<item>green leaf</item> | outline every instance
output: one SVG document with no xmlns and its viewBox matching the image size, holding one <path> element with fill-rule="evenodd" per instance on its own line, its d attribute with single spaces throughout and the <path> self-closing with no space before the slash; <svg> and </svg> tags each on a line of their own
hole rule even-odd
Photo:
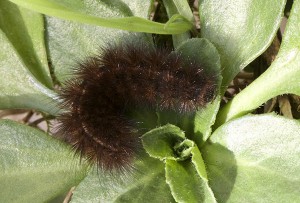
<svg viewBox="0 0 300 203">
<path fill-rule="evenodd" d="M 218 85 L 216 87 L 217 91 L 215 100 L 211 103 L 208 104 L 204 107 L 199 109 L 196 113 L 195 118 L 190 120 L 194 122 L 194 129 L 192 133 L 190 133 L 189 138 L 193 140 L 200 146 L 207 140 L 210 135 L 211 131 L 211 127 L 214 123 L 219 107 L 220 96 L 218 96 L 221 83 L 222 79 L 221 72 L 220 57 L 216 48 L 207 40 L 202 38 L 198 39 L 192 39 L 187 41 L 177 48 L 179 49 L 175 50 L 180 53 L 184 57 L 193 61 L 202 66 L 205 72 L 215 78 L 213 79 L 216 80 Z"/>
<path fill-rule="evenodd" d="M 182 162 L 178 162 L 173 160 L 168 159 L 166 162 L 166 180 L 170 187 L 174 198 L 178 202 L 182 202 L 195 203 L 199 202 L 212 203 L 212 202 L 216 203 L 212 192 L 208 185 L 208 182 L 204 179 L 200 179 L 199 175 L 195 169 L 195 166 L 190 162 L 186 161 Z"/>
<path fill-rule="evenodd" d="M 16 53 L 14 48 L 4 33 L 0 29 L 0 43 L 1 47 L 0 58 L 0 75 L 3 77 L 0 81 L 0 109 L 17 108 L 30 109 L 34 109 L 45 112 L 51 114 L 56 114 L 59 110 L 57 106 L 56 107 L 57 102 L 55 101 L 56 95 L 50 90 L 37 81 L 35 77 L 34 78 L 24 65 L 22 60 L 18 54 Z"/>
<path fill-rule="evenodd" d="M 300 15 L 300 1 L 295 1 L 286 27 L 279 52 L 275 60 L 269 68 L 258 78 L 240 93 L 230 102 L 224 107 L 220 113 L 218 124 L 219 125 L 231 119 L 244 115 L 249 112 L 258 107 L 269 99 L 282 94 L 291 93 L 300 95 L 300 55 Z"/>
<path fill-rule="evenodd" d="M 152 159 L 147 155 L 135 163 L 133 171 L 120 174 L 119 176 L 105 173 L 95 170 L 91 171 L 89 175 L 81 182 L 74 192 L 71 203 L 84 203 L 88 202 L 92 203 L 107 202 L 125 202 L 136 203 L 145 202 L 149 203 L 164 202 L 175 202 L 165 181 L 165 175 L 163 163 L 156 159 Z"/>
<path fill-rule="evenodd" d="M 0 123 L 0 179 L 0 202 L 8 202 L 12 203 L 27 202 L 44 202 L 52 200 L 57 197 L 66 193 L 72 186 L 77 185 L 80 180 L 84 177 L 87 168 L 83 165 L 79 165 L 79 157 L 74 157 L 69 147 L 39 130 L 8 120 L 1 120 Z"/>
<path fill-rule="evenodd" d="M 286 0 L 229 0 L 212 1 L 208 0 L 199 0 L 199 9 L 201 24 L 201 36 L 211 41 L 217 48 L 221 56 L 222 71 L 223 79 L 223 87 L 225 90 L 227 86 L 240 70 L 241 70 L 264 51 L 272 41 L 279 27 L 283 13 Z"/>
<path fill-rule="evenodd" d="M 198 174 L 201 178 L 207 182 L 208 180 L 207 174 L 205 169 L 205 165 L 200 151 L 199 150 L 197 146 L 194 146 L 191 151 L 192 158 L 192 162 Z"/>
<path fill-rule="evenodd" d="M 194 17 L 192 11 L 192 10 L 189 5 L 188 2 L 189 1 L 183 0 L 184 1 L 180 0 L 173 0 L 173 2 L 178 11 L 179 14 L 183 16 L 187 19 L 192 22 L 194 21 Z"/>
<path fill-rule="evenodd" d="M 122 5 L 122 7 L 125 7 L 125 5 L 130 9 L 131 15 L 140 17 L 145 18 L 147 19 L 149 16 L 154 3 L 154 1 L 152 0 L 121 0 L 116 1 L 106 1 L 106 4 L 112 4 L 115 6 Z M 119 11 L 118 13 L 120 13 Z"/>
<path fill-rule="evenodd" d="M 215 131 L 208 142 L 201 150 L 203 158 L 206 164 L 209 177 L 209 182 L 216 197 L 218 202 L 300 202 L 300 159 L 299 161 L 300 153 L 300 139 L 299 135 L 300 129 L 300 122 L 272 114 L 265 115 L 250 115 L 234 120 L 223 125 Z"/>
<path fill-rule="evenodd" d="M 220 96 L 217 96 L 213 102 L 206 105 L 206 107 L 198 110 L 195 115 L 194 120 L 194 130 L 193 139 L 197 144 L 200 148 L 202 146 L 209 137 L 210 136 L 212 131 L 211 127 L 215 122 L 217 114 L 219 109 L 220 103 Z"/>
<path fill-rule="evenodd" d="M 170 19 L 168 22 L 169 22 L 173 21 L 171 19 L 175 16 L 179 14 L 183 16 L 188 20 L 191 22 L 194 22 L 193 14 L 189 5 L 187 1 L 177 0 L 169 1 L 171 0 L 163 0 L 163 6 L 165 7 L 167 14 Z M 173 43 L 174 48 L 177 49 L 180 44 L 187 40 L 191 38 L 191 34 L 188 30 L 187 32 L 180 34 L 176 34 L 172 35 Z"/>
<path fill-rule="evenodd" d="M 129 34 L 128 32 L 106 28 L 84 24 L 76 22 L 62 20 L 57 18 L 48 17 L 46 18 L 47 30 L 47 40 L 49 49 L 49 53 L 51 57 L 51 62 L 54 68 L 55 74 L 58 80 L 62 82 L 70 78 L 72 74 L 72 67 L 76 66 L 78 62 L 84 59 L 85 57 L 93 55 L 100 54 L 99 47 L 106 47 L 108 43 L 115 43 L 122 40 L 131 40 L 133 39 L 138 42 L 142 38 L 146 39 L 147 35 L 143 34 Z M 83 4 L 83 1 L 79 1 L 82 3 L 74 4 L 69 2 L 73 8 L 75 6 L 79 7 L 78 10 L 82 10 L 88 12 L 92 15 L 100 15 L 104 17 L 130 16 L 132 11 L 123 2 L 122 4 L 112 3 L 115 1 L 105 2 L 99 2 L 94 5 L 96 1 L 93 1 L 88 4 Z M 137 10 L 142 2 L 136 0 L 131 2 L 130 4 L 136 15 L 146 17 L 149 13 L 144 11 L 149 10 L 150 2 L 143 4 L 144 10 Z M 65 1 L 60 3 L 66 3 Z"/>
<path fill-rule="evenodd" d="M 192 62 L 198 64 L 202 67 L 203 67 L 203 71 L 207 73 L 214 74 L 215 80 L 220 83 L 222 78 L 220 74 L 221 70 L 220 61 L 220 57 L 217 50 L 213 44 L 208 40 L 203 38 L 194 38 L 187 41 L 177 48 L 176 52 L 179 53 L 183 58 L 187 58 L 186 63 L 188 63 Z"/>
<path fill-rule="evenodd" d="M 0 28 L 7 38 L 20 58 L 25 67 L 29 70 L 34 77 L 49 88 L 52 88 L 52 82 L 49 71 L 48 66 L 44 41 L 44 21 L 42 15 L 25 9 L 19 8 L 14 4 L 8 1 L 0 1 Z"/>
<path fill-rule="evenodd" d="M 142 136 L 142 142 L 145 150 L 150 156 L 165 162 L 166 181 L 170 187 L 172 195 L 177 202 L 215 202 L 214 196 L 212 190 L 209 188 L 207 176 L 204 163 L 200 152 L 194 142 L 185 138 L 184 132 L 174 125 L 169 124 L 164 126 L 154 129 L 146 133 Z"/>
<path fill-rule="evenodd" d="M 180 159 L 180 155 L 176 153 L 174 149 L 175 145 L 184 141 L 185 137 L 184 132 L 180 130 L 180 128 L 176 126 L 169 124 L 163 126 L 162 127 L 156 128 L 144 134 L 141 139 L 142 139 L 143 146 L 144 148 L 151 157 L 156 158 L 163 160 L 167 158 L 169 159 L 173 159 L 175 160 Z"/>
<path fill-rule="evenodd" d="M 177 202 L 212 202 L 216 203 L 216 201 L 213 192 L 208 184 L 208 180 L 204 162 L 202 158 L 201 154 L 199 150 L 196 146 L 193 146 L 191 152 L 192 161 L 177 162 L 173 160 L 169 159 L 166 160 L 166 168 L 165 166 L 166 174 L 166 180 L 170 187 L 174 197 Z"/>
<path fill-rule="evenodd" d="M 161 34 L 177 34 L 185 32 L 191 28 L 192 24 L 183 18 L 180 20 L 171 23 L 167 26 L 163 24 L 151 21 L 144 18 L 134 16 L 130 17 L 123 17 L 111 18 L 117 16 L 113 15 L 108 18 L 107 16 L 103 17 L 97 17 L 100 15 L 92 15 L 84 10 L 81 9 L 83 2 L 78 0 L 71 3 L 69 1 L 32 0 L 9 0 L 15 3 L 26 8 L 48 15 L 53 16 L 67 20 L 71 20 L 83 23 L 105 27 L 131 31 L 136 32 L 152 33 Z M 91 8 L 93 9 L 98 6 L 104 6 L 111 7 L 111 9 L 120 3 L 124 6 L 127 6 L 122 1 L 118 0 L 111 3 L 107 1 L 98 2 L 97 1 L 98 5 L 92 4 Z M 90 2 L 88 0 L 84 2 Z"/>
<path fill-rule="evenodd" d="M 114 42 L 119 40 L 127 34 L 122 31 L 117 31 L 110 29 L 88 25 L 70 21 L 66 21 L 51 17 L 46 17 L 47 27 L 47 32 L 48 36 L 47 41 L 49 49 L 49 54 L 51 57 L 51 63 L 54 69 L 55 75 L 60 82 L 63 82 L 71 77 L 74 67 L 78 66 L 78 62 L 82 61 L 88 56 L 99 54 L 100 50 L 98 49 L 102 46 L 106 46 L 107 42 Z"/>
</svg>

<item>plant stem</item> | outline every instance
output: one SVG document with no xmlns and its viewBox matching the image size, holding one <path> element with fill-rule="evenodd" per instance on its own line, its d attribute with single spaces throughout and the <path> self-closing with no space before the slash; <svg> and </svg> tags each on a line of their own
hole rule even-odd
<svg viewBox="0 0 300 203">
<path fill-rule="evenodd" d="M 193 22 L 193 15 L 191 10 L 186 0 L 179 0 L 181 1 L 176 0 L 172 1 L 168 0 L 163 0 L 164 5 L 166 9 L 169 18 L 170 18 L 174 15 L 179 14 L 186 18 L 188 21 Z M 188 31 L 181 34 L 174 34 L 172 35 L 174 48 L 176 49 L 180 44 L 187 40 L 191 38 L 190 32 Z"/>
</svg>

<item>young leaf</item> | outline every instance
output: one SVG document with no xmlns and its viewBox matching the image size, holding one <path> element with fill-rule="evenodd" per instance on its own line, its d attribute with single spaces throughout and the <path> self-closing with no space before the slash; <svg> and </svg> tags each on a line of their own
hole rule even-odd
<svg viewBox="0 0 300 203">
<path fill-rule="evenodd" d="M 148 132 L 142 136 L 142 141 L 144 148 L 151 157 L 156 158 L 162 160 L 167 159 L 165 158 L 176 160 L 181 158 L 179 154 L 176 154 L 174 150 L 174 146 L 178 143 L 182 142 L 185 138 L 184 132 L 180 130 L 181 129 L 171 124 L 167 124 L 167 125 L 157 128 L 154 129 Z"/>
<path fill-rule="evenodd" d="M 208 182 L 200 178 L 199 175 L 195 169 L 195 166 L 191 163 L 186 161 L 182 162 L 178 162 L 173 160 L 168 159 L 166 162 L 166 180 L 171 189 L 174 199 L 178 202 L 183 202 L 196 203 L 200 202 L 207 203 L 216 203 L 212 190 L 208 187 Z"/>
<path fill-rule="evenodd" d="M 208 0 L 199 0 L 199 9 L 201 24 L 201 36 L 211 41 L 217 48 L 221 56 L 221 58 L 223 81 L 222 85 L 225 89 L 227 86 L 240 70 L 241 70 L 264 51 L 272 41 L 279 27 L 286 0 L 229 0 L 212 1 Z"/>
<path fill-rule="evenodd" d="M 76 185 L 85 175 L 87 167 L 84 165 L 79 165 L 79 158 L 72 155 L 70 148 L 46 134 L 36 129 L 8 120 L 0 120 L 0 193 L 0 202 L 46 202 L 52 200 L 61 195 L 64 195 L 71 187 Z"/>
<path fill-rule="evenodd" d="M 299 36 L 300 28 L 300 1 L 295 1 L 293 5 L 283 38 L 279 52 L 275 60 L 269 68 L 257 79 L 241 92 L 219 112 L 218 126 L 219 125 L 231 119 L 244 115 L 249 112 L 258 107 L 269 99 L 282 94 L 291 93 L 300 95 L 300 55 L 300 34 Z"/>
<path fill-rule="evenodd" d="M 149 155 L 162 161 L 165 162 L 166 180 L 171 190 L 172 195 L 177 202 L 216 202 L 213 193 L 208 184 L 208 181 L 204 163 L 200 152 L 194 142 L 185 138 L 184 132 L 174 125 L 169 124 L 164 126 L 154 129 L 146 133 L 142 136 L 142 141 L 144 148 Z"/>
<path fill-rule="evenodd" d="M 210 185 L 218 202 L 299 202 L 300 200 L 300 163 L 299 159 L 300 155 L 300 139 L 299 135 L 300 129 L 300 122 L 272 114 L 265 115 L 253 115 L 247 116 L 228 122 L 217 129 L 210 138 L 210 141 L 201 150 L 205 162 L 207 167 Z"/>
</svg>

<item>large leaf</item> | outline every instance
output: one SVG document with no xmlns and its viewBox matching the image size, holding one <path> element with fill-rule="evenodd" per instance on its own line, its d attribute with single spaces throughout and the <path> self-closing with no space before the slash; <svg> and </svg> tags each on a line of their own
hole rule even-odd
<svg viewBox="0 0 300 203">
<path fill-rule="evenodd" d="M 117 6 L 117 5 L 121 5 L 124 6 L 125 3 L 130 10 L 133 16 L 141 17 L 144 18 L 148 19 L 151 11 L 152 5 L 153 7 L 153 0 L 123 0 L 120 2 L 124 2 L 123 5 L 122 5 L 123 4 L 118 2 L 120 1 L 115 1 L 114 5 Z M 106 4 L 112 3 L 114 1 L 106 1 Z"/>
<path fill-rule="evenodd" d="M 0 202 L 6 202 L 15 203 L 23 202 L 38 203 L 52 200 L 58 196 L 65 194 L 71 187 L 77 184 L 82 179 L 86 172 L 86 167 L 83 165 L 79 165 L 79 157 L 74 157 L 69 147 L 46 134 L 36 129 L 8 120 L 0 120 L 0 167 Z"/>
<path fill-rule="evenodd" d="M 137 32 L 141 32 L 163 34 L 177 34 L 185 32 L 191 28 L 192 24 L 184 18 L 180 17 L 174 21 L 175 20 L 170 20 L 167 24 L 163 24 L 147 20 L 144 18 L 134 16 L 130 17 L 124 17 L 117 14 L 120 13 L 129 11 L 128 7 L 123 1 L 119 0 L 107 1 L 108 0 L 96 1 L 87 0 L 83 1 L 77 0 L 76 1 L 46 0 L 9 0 L 12 2 L 25 7 L 47 15 L 58 17 L 63 19 L 76 21 L 78 22 L 101 26 L 104 27 L 114 28 L 131 31 Z M 110 12 L 111 16 L 102 16 L 102 11 L 95 15 L 88 13 L 96 8 L 102 8 L 105 12 L 107 8 L 111 7 Z M 150 2 L 141 1 L 139 5 L 144 5 L 147 10 L 150 8 L 146 5 Z M 88 5 L 89 10 L 84 9 L 83 5 Z M 97 17 L 100 15 L 102 17 Z"/>
<path fill-rule="evenodd" d="M 52 64 L 55 70 L 55 74 L 61 83 L 70 77 L 72 72 L 72 67 L 76 66 L 78 61 L 84 60 L 84 58 L 91 55 L 100 54 L 100 49 L 98 48 L 108 46 L 107 43 L 115 43 L 121 40 L 128 40 L 129 36 L 128 32 L 95 26 L 88 25 L 76 22 L 62 20 L 51 17 L 46 17 L 47 27 L 49 52 Z M 125 3 L 117 4 L 113 2 L 99 2 L 94 5 L 95 1 L 86 0 L 84 5 L 83 1 L 77 4 L 73 3 L 68 3 L 73 7 L 77 6 L 80 11 L 88 12 L 94 15 L 100 15 L 104 17 L 111 17 L 128 16 L 132 15 L 131 11 Z M 138 1 L 131 1 L 131 5 L 135 2 L 134 6 L 130 6 L 134 9 L 134 14 L 143 17 L 147 17 L 150 6 L 150 2 L 143 4 L 144 10 L 136 10 L 141 6 L 142 2 Z M 131 38 L 135 38 L 136 41 L 144 35 L 140 34 L 130 34 Z M 93 4 L 93 9 L 90 8 Z"/>
<path fill-rule="evenodd" d="M 300 95 L 300 34 L 300 1 L 295 1 L 293 5 L 283 38 L 279 52 L 275 60 L 269 68 L 258 78 L 240 93 L 229 103 L 224 108 L 220 113 L 218 124 L 219 125 L 233 118 L 238 117 L 247 113 L 258 107 L 269 99 L 281 94 L 290 93 Z"/>
<path fill-rule="evenodd" d="M 273 39 L 280 24 L 286 0 L 221 0 L 217 1 L 203 0 L 199 1 L 200 6 L 199 10 L 201 23 L 201 36 L 210 40 L 217 48 L 221 56 L 221 60 L 223 73 L 223 85 L 225 89 L 238 72 L 258 56 L 266 49 Z"/>
<path fill-rule="evenodd" d="M 49 71 L 48 66 L 45 47 L 44 38 L 44 21 L 42 15 L 31 11 L 26 9 L 19 8 L 14 4 L 8 1 L 0 1 L 0 28 L 6 36 L 20 58 L 20 60 L 25 66 L 32 74 L 36 78 L 43 84 L 52 89 L 52 82 Z"/>
<path fill-rule="evenodd" d="M 88 202 L 92 203 L 105 202 L 125 202 L 134 203 L 147 202 L 151 203 L 160 202 L 175 202 L 165 181 L 165 174 L 163 164 L 159 161 L 148 157 L 144 157 L 136 162 L 134 165 L 134 170 L 130 172 L 130 171 L 118 175 L 105 173 L 100 171 L 94 170 L 81 182 L 74 192 L 71 203 L 84 203 Z"/>
<path fill-rule="evenodd" d="M 256 116 L 251 115 L 229 122 L 217 129 L 210 138 L 211 142 L 206 144 L 201 150 L 204 160 L 206 164 L 209 177 L 209 182 L 216 197 L 218 202 L 300 202 L 300 159 L 300 138 L 299 134 L 300 130 L 300 122 L 271 114 L 266 115 Z"/>
<path fill-rule="evenodd" d="M 0 43 L 1 47 L 0 58 L 0 74 L 2 77 L 0 81 L 0 109 L 17 108 L 23 108 L 34 109 L 46 112 L 52 114 L 56 114 L 59 110 L 56 106 L 55 98 L 55 94 L 36 80 L 24 65 L 22 60 L 13 47 L 9 40 L 4 33 L 0 29 Z"/>
</svg>

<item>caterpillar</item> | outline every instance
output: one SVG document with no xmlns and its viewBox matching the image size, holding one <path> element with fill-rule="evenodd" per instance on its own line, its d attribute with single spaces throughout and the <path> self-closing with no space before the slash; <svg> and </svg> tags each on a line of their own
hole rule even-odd
<svg viewBox="0 0 300 203">
<path fill-rule="evenodd" d="M 103 47 L 100 54 L 88 58 L 80 63 L 74 71 L 74 77 L 66 82 L 60 91 L 59 96 L 62 101 L 61 106 L 65 111 L 58 116 L 59 125 L 57 134 L 59 138 L 72 145 L 75 151 L 91 163 L 96 163 L 100 168 L 108 171 L 124 169 L 129 166 L 140 147 L 139 140 L 140 134 L 136 122 L 125 115 L 130 109 L 141 108 L 147 108 L 161 111 L 170 110 L 180 113 L 187 113 L 194 112 L 199 107 L 203 107 L 214 98 L 216 82 L 213 76 L 204 73 L 201 66 L 190 62 L 185 64 L 183 57 L 178 53 L 152 47 L 146 43 L 128 43 L 124 42 Z"/>
</svg>

